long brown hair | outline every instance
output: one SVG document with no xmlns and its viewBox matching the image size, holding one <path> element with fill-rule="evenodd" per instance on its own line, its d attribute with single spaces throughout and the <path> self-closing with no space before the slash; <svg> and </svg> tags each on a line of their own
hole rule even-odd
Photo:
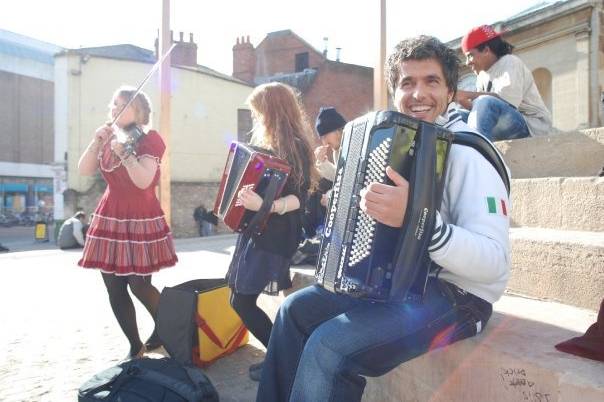
<svg viewBox="0 0 604 402">
<path fill-rule="evenodd" d="M 311 131 L 306 114 L 297 94 L 293 87 L 280 83 L 274 82 L 261 85 L 255 88 L 248 98 L 246 102 L 252 110 L 252 114 L 256 121 L 252 138 L 252 143 L 271 150 L 278 156 L 288 161 L 292 169 L 290 175 L 296 187 L 300 190 L 307 179 L 311 189 L 315 189 L 318 182 L 319 174 L 314 162 L 314 153 L 310 145 Z"/>
</svg>

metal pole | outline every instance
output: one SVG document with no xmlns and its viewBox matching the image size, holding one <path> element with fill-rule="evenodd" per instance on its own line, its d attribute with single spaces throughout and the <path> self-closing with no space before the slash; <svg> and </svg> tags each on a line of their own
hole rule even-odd
<svg viewBox="0 0 604 402">
<path fill-rule="evenodd" d="M 598 72 L 600 53 L 600 31 L 601 27 L 600 20 L 600 9 L 601 11 L 600 1 L 594 1 L 592 7 L 590 41 L 589 70 L 590 90 L 590 107 L 589 128 L 597 127 L 600 125 L 601 97 L 601 90 L 599 85 Z"/>
<path fill-rule="evenodd" d="M 380 12 L 379 29 L 380 33 L 379 40 L 378 58 L 374 72 L 374 110 L 382 110 L 387 109 L 388 105 L 387 97 L 387 93 L 384 76 L 384 66 L 386 55 L 386 0 L 380 0 Z"/>
<path fill-rule="evenodd" d="M 165 142 L 166 149 L 162 159 L 160 184 L 159 189 L 161 207 L 164 212 L 167 223 L 171 225 L 171 119 L 171 58 L 169 54 L 160 65 L 160 87 L 159 130 Z M 159 46 L 159 57 L 167 52 L 171 45 L 172 39 L 170 29 L 170 0 L 162 0 L 162 19 Z"/>
</svg>

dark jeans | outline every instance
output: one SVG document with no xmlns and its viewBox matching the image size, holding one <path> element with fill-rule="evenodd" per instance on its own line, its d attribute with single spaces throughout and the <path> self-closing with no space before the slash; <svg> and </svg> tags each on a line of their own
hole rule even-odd
<svg viewBox="0 0 604 402">
<path fill-rule="evenodd" d="M 468 112 L 464 110 L 458 110 L 465 122 L 492 141 L 508 140 L 528 137 L 530 135 L 528 127 L 522 114 L 514 107 L 505 101 L 494 96 L 483 95 L 476 98 L 472 103 L 472 110 Z"/>
<path fill-rule="evenodd" d="M 366 301 L 332 293 L 317 285 L 303 289 L 289 296 L 282 305 L 277 315 L 271 335 L 257 396 L 257 402 L 310 401 L 314 402 L 341 401 L 352 402 L 361 400 L 366 382 L 363 376 L 373 377 L 383 375 L 400 364 L 429 351 L 475 335 L 478 328 L 484 327 L 492 312 L 491 304 L 438 279 L 430 278 L 423 303 L 379 303 Z"/>
</svg>

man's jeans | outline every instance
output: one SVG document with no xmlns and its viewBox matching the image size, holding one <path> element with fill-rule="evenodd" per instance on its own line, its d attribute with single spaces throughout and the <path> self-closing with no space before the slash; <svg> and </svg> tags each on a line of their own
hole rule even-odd
<svg viewBox="0 0 604 402">
<path fill-rule="evenodd" d="M 479 327 L 484 327 L 492 311 L 491 304 L 439 279 L 430 278 L 423 303 L 377 303 L 332 293 L 317 285 L 305 288 L 289 296 L 284 302 L 277 315 L 270 339 L 256 402 L 310 401 L 315 402 L 339 401 L 352 402 L 361 400 L 366 381 L 363 376 L 381 376 L 404 362 L 431 350 L 474 335 Z"/>
<path fill-rule="evenodd" d="M 524 138 L 530 135 L 528 127 L 524 118 L 518 110 L 508 103 L 496 97 L 487 95 L 482 95 L 473 100 L 472 105 L 472 109 L 470 112 L 463 110 L 458 110 L 463 119 L 470 126 L 488 138 L 492 141 L 506 140 Z"/>
</svg>

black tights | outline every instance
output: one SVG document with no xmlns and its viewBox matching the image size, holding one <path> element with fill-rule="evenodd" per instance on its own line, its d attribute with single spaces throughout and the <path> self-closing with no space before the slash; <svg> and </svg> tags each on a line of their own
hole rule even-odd
<svg viewBox="0 0 604 402">
<path fill-rule="evenodd" d="M 250 295 L 239 294 L 232 291 L 231 293 L 230 304 L 241 318 L 243 322 L 250 332 L 267 348 L 273 324 L 265 312 L 258 307 L 256 303 L 260 294 Z"/>
<path fill-rule="evenodd" d="M 128 284 L 135 297 L 140 301 L 155 320 L 159 300 L 160 292 L 151 284 L 151 275 L 145 276 L 132 275 L 124 276 L 102 273 L 103 280 L 107 289 L 111 306 L 115 316 L 130 345 L 130 355 L 134 356 L 140 351 L 143 345 L 139 336 L 136 320 L 136 314 L 133 302 L 127 290 Z"/>
</svg>

